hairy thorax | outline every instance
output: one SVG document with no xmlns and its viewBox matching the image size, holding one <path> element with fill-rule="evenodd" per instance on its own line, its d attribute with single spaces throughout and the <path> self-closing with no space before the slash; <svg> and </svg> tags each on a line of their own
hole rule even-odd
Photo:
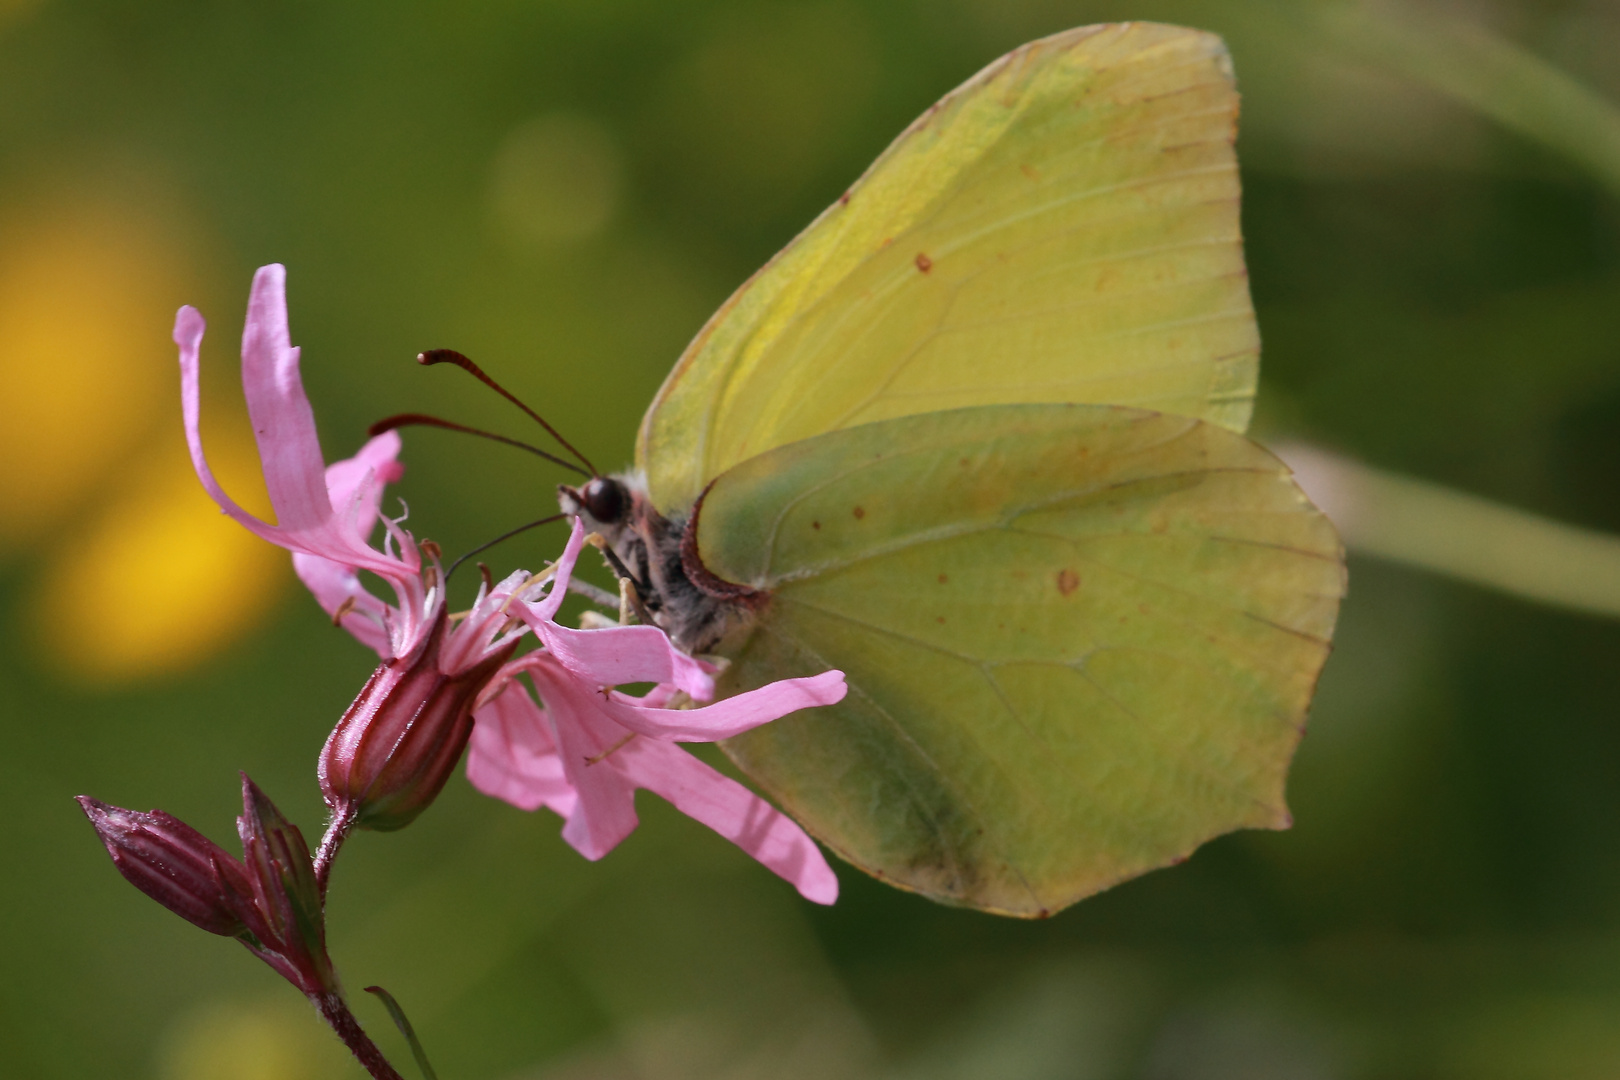
<svg viewBox="0 0 1620 1080">
<path fill-rule="evenodd" d="M 696 547 L 695 525 L 701 504 L 684 513 L 667 517 L 658 512 L 647 496 L 644 474 L 638 470 L 609 477 L 598 477 L 577 489 L 561 484 L 558 499 L 564 513 L 579 515 L 586 528 L 602 535 L 616 560 L 615 573 L 632 582 L 652 622 L 662 628 L 676 645 L 689 654 L 731 654 L 747 639 L 770 594 L 718 579 L 704 567 Z"/>
</svg>

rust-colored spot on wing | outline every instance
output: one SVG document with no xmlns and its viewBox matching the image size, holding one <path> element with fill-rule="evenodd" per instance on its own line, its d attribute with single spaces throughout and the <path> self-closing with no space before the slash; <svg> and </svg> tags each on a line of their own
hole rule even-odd
<svg viewBox="0 0 1620 1080">
<path fill-rule="evenodd" d="M 943 584 L 947 583 L 948 579 L 947 575 L 943 573 L 938 575 L 938 583 Z"/>
<path fill-rule="evenodd" d="M 918 253 L 915 259 L 915 264 L 920 271 L 925 274 L 931 271 L 934 264 L 932 259 L 925 253 Z"/>
<path fill-rule="evenodd" d="M 855 506 L 853 509 L 853 516 L 857 519 L 863 519 L 866 513 L 866 512 L 862 506 Z"/>
<path fill-rule="evenodd" d="M 813 530 L 819 531 L 821 527 L 820 521 L 812 521 L 811 526 Z"/>
<path fill-rule="evenodd" d="M 1066 568 L 1058 573 L 1056 581 L 1059 593 L 1066 597 L 1072 594 L 1079 588 L 1080 578 L 1074 570 Z"/>
</svg>

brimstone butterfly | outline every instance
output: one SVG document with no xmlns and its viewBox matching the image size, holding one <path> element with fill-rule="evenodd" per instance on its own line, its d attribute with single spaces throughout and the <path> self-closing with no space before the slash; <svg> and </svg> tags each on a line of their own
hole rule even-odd
<svg viewBox="0 0 1620 1080">
<path fill-rule="evenodd" d="M 919 118 L 836 203 L 727 301 L 682 356 L 641 423 L 635 473 L 563 491 L 563 504 L 605 534 L 657 620 L 686 649 L 729 657 L 722 684 L 733 691 L 838 667 L 851 688 L 844 702 L 777 721 L 726 744 L 735 762 L 832 850 L 875 876 L 946 902 L 1039 917 L 1127 878 L 1180 859 L 1205 840 L 1238 827 L 1285 828 L 1284 779 L 1329 642 L 1345 580 L 1340 541 L 1276 459 L 1243 436 L 1255 390 L 1259 344 L 1241 248 L 1235 138 L 1237 99 L 1227 52 L 1214 34 L 1136 22 L 1083 28 L 1031 43 L 992 64 Z"/>
</svg>

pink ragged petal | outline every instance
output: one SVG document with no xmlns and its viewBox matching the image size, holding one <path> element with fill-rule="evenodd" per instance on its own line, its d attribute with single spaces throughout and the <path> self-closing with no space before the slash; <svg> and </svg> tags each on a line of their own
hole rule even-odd
<svg viewBox="0 0 1620 1080">
<path fill-rule="evenodd" d="M 329 559 L 294 551 L 293 560 L 295 572 L 327 614 L 333 616 L 346 601 L 353 600 L 339 624 L 363 644 L 377 652 L 382 660 L 392 659 L 394 652 L 383 622 L 390 607 L 365 590 L 354 570 Z"/>
<path fill-rule="evenodd" d="M 389 431 L 370 439 L 353 457 L 336 462 L 326 468 L 325 479 L 331 508 L 348 532 L 363 541 L 369 538 L 375 526 L 386 484 L 398 481 L 403 476 L 404 466 L 397 459 L 401 449 L 401 440 L 397 431 Z"/>
<path fill-rule="evenodd" d="M 545 716 L 522 686 L 510 683 L 504 692 L 474 711 L 475 725 L 469 744 L 466 776 L 477 790 L 530 812 L 543 805 L 567 820 L 578 808 L 578 798 L 566 778 Z"/>
<path fill-rule="evenodd" d="M 657 684 L 646 695 L 634 696 L 620 692 L 616 692 L 616 699 L 624 703 L 645 708 L 670 708 L 680 690 L 671 684 Z"/>
<path fill-rule="evenodd" d="M 211 498 L 232 518 L 269 543 L 373 571 L 393 582 L 415 574 L 414 568 L 376 552 L 341 525 L 331 508 L 309 408 L 298 379 L 296 350 L 287 345 L 277 357 L 275 326 L 280 325 L 279 341 L 285 346 L 285 310 L 280 266 L 270 266 L 256 274 L 244 347 L 244 382 L 266 482 L 279 522 L 273 526 L 242 509 L 224 492 L 211 471 L 203 451 L 200 433 L 199 351 L 206 324 L 194 307 L 182 307 L 175 318 L 174 341 L 179 345 L 184 429 L 194 469 Z M 319 493 L 318 501 L 307 497 L 306 487 Z"/>
<path fill-rule="evenodd" d="M 266 485 L 280 528 L 288 532 L 306 532 L 319 529 L 332 518 L 332 509 L 314 417 L 299 376 L 299 350 L 290 344 L 285 296 L 285 268 L 278 263 L 261 267 L 254 277 L 242 343 L 242 381 L 248 409 L 257 441 Z"/>
<path fill-rule="evenodd" d="M 676 741 L 713 741 L 736 735 L 801 709 L 833 704 L 843 699 L 847 689 L 842 671 L 834 670 L 810 677 L 781 680 L 702 708 L 685 710 L 655 709 L 634 705 L 623 695 L 613 695 L 605 704 L 612 718 L 630 730 L 658 739 Z"/>
<path fill-rule="evenodd" d="M 779 682 L 707 708 L 685 711 L 650 708 L 623 695 L 602 693 L 594 682 L 569 669 L 548 649 L 507 664 L 496 679 L 528 674 L 546 707 L 543 712 L 524 694 L 499 708 L 548 722 L 550 741 L 533 740 L 531 756 L 554 746 L 564 779 L 578 799 L 564 826 L 563 838 L 589 859 L 599 859 L 631 833 L 638 823 L 634 805 L 634 790 L 645 787 L 734 842 L 813 901 L 831 904 L 837 897 L 838 882 L 816 845 L 792 820 L 743 787 L 669 743 L 670 738 L 718 737 L 753 727 L 797 709 L 840 701 L 846 691 L 841 671 Z M 508 729 L 492 727 L 499 714 L 491 712 L 492 731 L 479 749 L 476 785 L 513 802 L 536 797 L 515 775 L 520 754 Z M 490 706 L 514 696 L 509 687 Z"/>
<path fill-rule="evenodd" d="M 402 444 L 397 432 L 390 431 L 368 441 L 354 457 L 336 462 L 326 469 L 326 486 L 335 519 L 346 520 L 348 533 L 363 542 L 374 529 L 385 484 L 401 477 L 404 467 L 396 460 Z M 295 571 L 329 616 L 347 603 L 349 612 L 340 620 L 344 628 L 386 660 L 394 656 L 383 621 L 388 606 L 368 593 L 351 567 L 318 555 L 295 551 L 293 557 Z"/>
<path fill-rule="evenodd" d="M 739 784 L 674 745 L 650 739 L 635 739 L 607 760 L 636 786 L 657 793 L 686 815 L 710 827 L 791 884 L 807 899 L 820 904 L 832 904 L 838 896 L 838 880 L 816 844 L 791 818 Z"/>
<path fill-rule="evenodd" d="M 562 838 L 588 859 L 598 860 L 630 834 L 637 826 L 632 786 L 606 762 L 634 738 L 634 734 L 619 728 L 603 714 L 601 696 L 544 653 L 536 654 L 527 669 L 544 704 L 566 777 L 580 801 L 564 828 Z"/>
<path fill-rule="evenodd" d="M 200 401 L 199 368 L 200 346 L 207 324 L 197 309 L 187 305 L 178 309 L 172 338 L 178 347 L 182 389 L 183 425 L 194 470 L 209 495 L 226 514 L 260 537 L 284 547 L 280 529 L 261 520 L 240 507 L 223 490 L 212 473 L 203 451 L 200 433 Z"/>
<path fill-rule="evenodd" d="M 513 622 L 507 611 L 508 599 L 531 575 L 519 569 L 487 591 L 481 586 L 473 605 L 447 636 L 440 652 L 441 671 L 452 673 L 469 668 L 481 662 L 488 652 L 520 637 L 528 632 L 527 624 L 517 620 L 511 629 L 504 629 Z M 491 686 L 499 687 L 507 681 L 504 673 L 492 680 Z"/>
<path fill-rule="evenodd" d="M 573 522 L 570 537 L 558 562 L 548 593 L 541 600 L 531 603 L 519 602 L 514 605 L 515 612 L 534 628 L 554 618 L 567 594 L 567 584 L 584 544 L 585 533 L 580 519 L 576 516 Z"/>
<path fill-rule="evenodd" d="M 562 664 L 581 677 L 603 686 L 640 682 L 669 683 L 684 691 L 695 700 L 707 700 L 713 696 L 713 681 L 701 664 L 675 649 L 664 632 L 653 626 L 631 626 L 586 630 L 572 629 L 547 620 L 534 624 L 543 642 Z"/>
</svg>

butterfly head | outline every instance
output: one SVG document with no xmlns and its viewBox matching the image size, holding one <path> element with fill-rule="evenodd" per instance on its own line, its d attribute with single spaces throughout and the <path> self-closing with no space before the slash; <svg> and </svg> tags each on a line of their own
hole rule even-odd
<svg viewBox="0 0 1620 1080">
<path fill-rule="evenodd" d="M 656 559 L 656 542 L 649 546 L 644 511 L 648 508 L 643 481 L 638 473 L 613 476 L 595 476 L 579 486 L 560 484 L 557 489 L 559 505 L 564 514 L 579 517 L 588 531 L 600 534 L 617 560 L 616 575 L 629 578 L 652 604 L 657 605 L 656 573 L 651 565 Z"/>
<path fill-rule="evenodd" d="M 632 496 L 625 484 L 612 477 L 595 477 L 578 489 L 576 494 L 579 507 L 602 525 L 608 527 L 621 525 L 627 521 L 632 503 Z"/>
<path fill-rule="evenodd" d="M 588 529 L 602 534 L 611 543 L 616 544 L 621 534 L 634 529 L 639 509 L 645 501 L 644 483 L 638 474 L 623 474 L 614 476 L 595 476 L 580 485 L 559 484 L 557 490 L 560 509 L 566 514 L 579 516 Z"/>
</svg>

